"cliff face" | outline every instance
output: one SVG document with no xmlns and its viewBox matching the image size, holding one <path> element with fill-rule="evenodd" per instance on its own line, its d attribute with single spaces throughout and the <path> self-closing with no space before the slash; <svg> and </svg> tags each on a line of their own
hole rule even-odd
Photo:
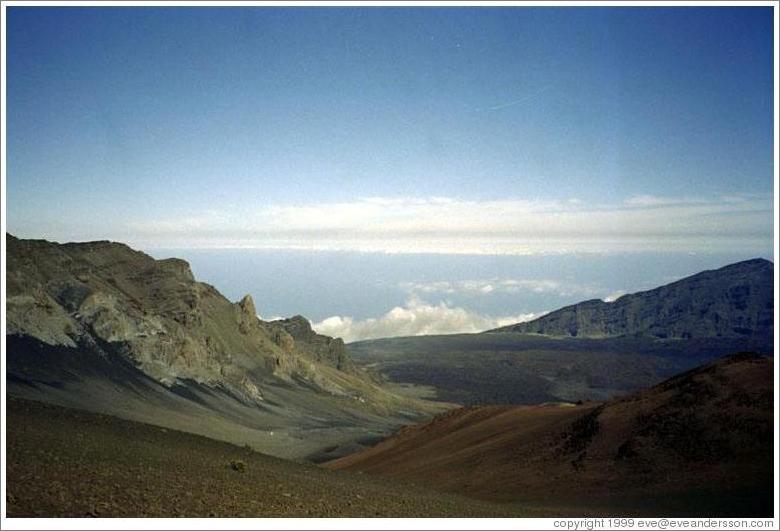
<svg viewBox="0 0 780 531">
<path fill-rule="evenodd" d="M 563 308 L 533 321 L 508 326 L 493 331 L 542 334 L 552 336 L 607 337 L 638 335 L 661 338 L 691 338 L 716 337 L 771 338 L 773 331 L 773 263 L 766 260 L 757 259 L 736 263 L 717 270 L 703 272 L 670 284 L 648 291 L 627 295 L 609 303 L 599 300 L 590 300 Z"/>
<path fill-rule="evenodd" d="M 307 351 L 311 355 L 319 362 L 329 365 L 342 371 L 353 373 L 355 369 L 347 354 L 346 348 L 342 339 L 329 337 L 314 332 L 308 320 L 299 315 L 291 318 L 271 322 L 266 325 L 287 333 L 295 344 L 304 345 Z"/>
<path fill-rule="evenodd" d="M 368 381 L 349 361 L 342 341 L 314 333 L 308 321 L 299 316 L 277 322 L 265 322 L 258 319 L 252 298 L 247 296 L 237 303 L 231 303 L 213 287 L 195 280 L 188 264 L 178 259 L 156 260 L 125 245 L 106 241 L 61 245 L 40 240 L 20 240 L 8 235 L 7 334 L 31 337 L 52 346 L 93 348 L 104 343 L 116 348 L 144 373 L 166 386 L 187 380 L 213 387 L 221 386 L 251 401 L 263 401 L 263 382 L 304 380 L 329 394 L 353 396 L 355 386 L 361 386 Z"/>
</svg>

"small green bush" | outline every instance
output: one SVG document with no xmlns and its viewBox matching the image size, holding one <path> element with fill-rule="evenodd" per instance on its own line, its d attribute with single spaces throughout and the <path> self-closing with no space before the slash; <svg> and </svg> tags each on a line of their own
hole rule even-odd
<svg viewBox="0 0 780 531">
<path fill-rule="evenodd" d="M 233 460 L 230 464 L 231 469 L 235 471 L 243 473 L 246 469 L 246 463 L 240 460 Z"/>
</svg>

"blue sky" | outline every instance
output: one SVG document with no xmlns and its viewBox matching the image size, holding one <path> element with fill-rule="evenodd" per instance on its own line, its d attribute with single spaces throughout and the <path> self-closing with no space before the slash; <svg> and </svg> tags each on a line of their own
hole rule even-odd
<svg viewBox="0 0 780 531">
<path fill-rule="evenodd" d="M 407 270 L 421 254 L 483 256 L 465 291 L 489 279 L 522 281 L 530 279 L 488 267 L 491 257 L 618 255 L 637 253 L 712 257 L 707 264 L 682 258 L 687 268 L 722 265 L 722 257 L 772 256 L 773 166 L 772 9 L 767 7 L 711 8 L 48 8 L 8 7 L 7 30 L 7 227 L 14 235 L 59 240 L 115 239 L 148 251 L 210 249 L 286 250 L 291 260 L 303 253 L 380 253 L 411 256 L 396 263 L 396 272 Z M 357 303 L 343 312 L 379 315 L 404 295 L 424 296 L 434 305 L 452 300 L 434 289 L 409 290 L 416 278 L 388 273 L 396 281 L 393 297 L 377 295 L 373 311 Z M 510 308 L 499 296 L 494 305 L 472 306 L 468 311 L 526 313 L 562 302 L 553 298 Z M 450 274 L 446 259 L 430 258 L 425 282 L 467 282 Z M 619 289 L 638 287 L 665 276 L 660 265 L 641 281 L 628 279 Z M 549 273 L 555 283 L 569 266 L 563 258 Z M 324 317 L 330 310 L 321 304 L 305 311 Z M 216 281 L 231 285 L 228 265 Z M 356 272 L 353 285 L 365 285 Z"/>
<path fill-rule="evenodd" d="M 765 202 L 772 194 L 772 27 L 771 8 L 381 9 L 129 9 L 11 8 L 8 20 L 8 218 L 10 231 L 68 239 L 110 236 L 158 245 L 201 243 L 207 232 L 217 233 L 208 244 L 238 240 L 257 242 L 278 229 L 252 217 L 272 207 L 352 203 L 367 198 L 444 198 L 466 201 L 521 199 L 547 210 L 561 210 L 561 203 L 616 208 L 638 196 L 677 201 L 710 201 L 737 195 Z M 772 231 L 768 222 L 751 224 L 754 233 Z M 397 208 L 389 216 L 420 215 Z"/>
</svg>

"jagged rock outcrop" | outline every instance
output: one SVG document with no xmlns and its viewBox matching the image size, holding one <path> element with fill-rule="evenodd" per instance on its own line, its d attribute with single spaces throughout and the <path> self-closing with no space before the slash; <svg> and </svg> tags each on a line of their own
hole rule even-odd
<svg viewBox="0 0 780 531">
<path fill-rule="evenodd" d="M 291 318 L 270 322 L 269 326 L 279 326 L 282 330 L 278 334 L 286 333 L 286 337 L 281 341 L 286 344 L 291 340 L 296 344 L 303 344 L 308 352 L 318 361 L 347 372 L 354 372 L 355 369 L 348 356 L 343 340 L 339 338 L 334 338 L 316 333 L 312 328 L 310 322 L 302 316 L 298 315 Z"/>
<path fill-rule="evenodd" d="M 715 270 L 703 272 L 655 289 L 623 296 L 612 302 L 591 300 L 565 307 L 532 321 L 499 328 L 490 332 L 511 332 L 541 334 L 552 336 L 571 336 L 595 338 L 638 335 L 660 338 L 692 338 L 715 337 L 771 338 L 773 333 L 774 297 L 773 263 L 762 258 L 737 263 Z"/>
</svg>

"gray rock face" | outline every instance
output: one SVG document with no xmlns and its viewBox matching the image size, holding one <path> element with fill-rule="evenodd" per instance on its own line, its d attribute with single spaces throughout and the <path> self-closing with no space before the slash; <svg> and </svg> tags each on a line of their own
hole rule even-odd
<svg viewBox="0 0 780 531">
<path fill-rule="evenodd" d="M 156 260 L 125 245 L 105 241 L 62 245 L 41 240 L 23 240 L 7 235 L 7 334 L 32 337 L 49 345 L 72 347 L 103 342 L 112 344 L 148 376 L 168 386 L 186 380 L 212 387 L 226 388 L 251 401 L 262 402 L 264 382 L 303 380 L 329 394 L 347 396 L 370 394 L 371 382 L 349 362 L 342 340 L 315 334 L 307 320 L 299 316 L 278 322 L 263 322 L 258 318 L 253 300 L 248 294 L 239 303 L 231 303 L 210 285 L 195 281 L 187 261 L 175 259 Z"/>
<path fill-rule="evenodd" d="M 697 338 L 712 337 L 771 338 L 773 332 L 774 296 L 773 263 L 762 259 L 754 259 L 733 264 L 717 270 L 706 271 L 656 289 L 623 296 L 610 303 L 599 300 L 590 300 L 560 309 L 533 321 L 503 327 L 493 331 L 541 334 L 551 336 L 571 336 L 595 338 L 625 336 L 646 336 L 660 338 Z"/>
</svg>

